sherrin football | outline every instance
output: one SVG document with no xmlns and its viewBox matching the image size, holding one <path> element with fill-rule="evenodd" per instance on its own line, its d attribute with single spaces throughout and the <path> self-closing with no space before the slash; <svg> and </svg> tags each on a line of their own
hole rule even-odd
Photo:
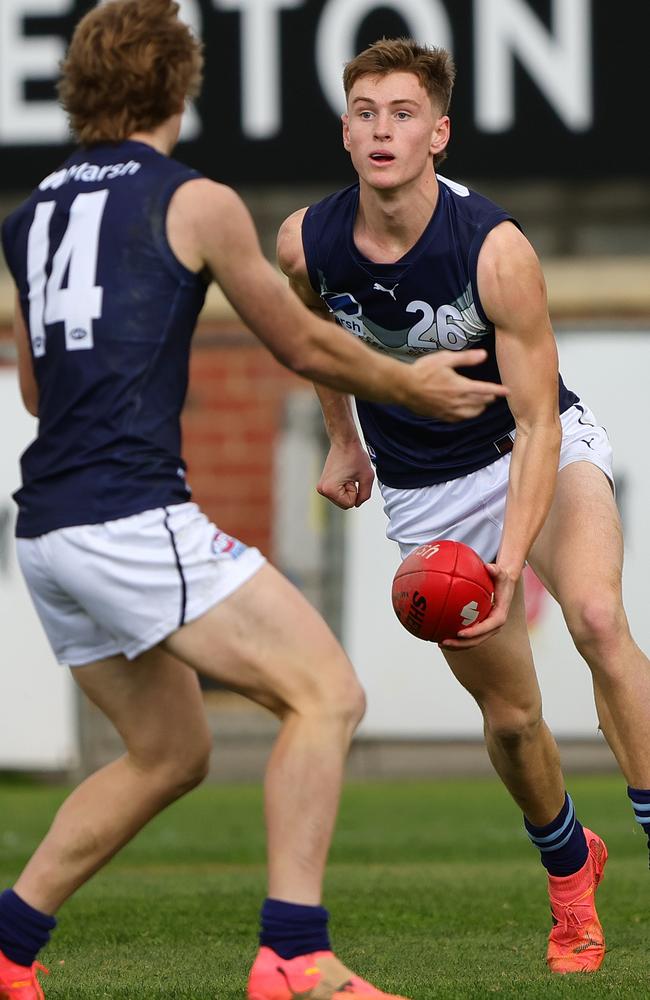
<svg viewBox="0 0 650 1000">
<path fill-rule="evenodd" d="M 494 598 L 493 582 L 482 560 L 472 548 L 462 543 L 449 540 L 440 540 L 420 545 L 400 565 L 394 577 L 392 587 L 392 601 L 395 612 L 402 625 L 417 638 L 437 643 L 455 637 L 460 630 L 484 619 L 490 612 Z"/>
</svg>

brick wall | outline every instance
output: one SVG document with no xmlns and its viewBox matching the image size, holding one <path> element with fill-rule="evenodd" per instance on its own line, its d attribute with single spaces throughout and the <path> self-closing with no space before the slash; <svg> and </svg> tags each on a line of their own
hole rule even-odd
<svg viewBox="0 0 650 1000">
<path fill-rule="evenodd" d="M 188 464 L 188 478 L 195 499 L 220 528 L 272 556 L 273 476 L 274 450 L 282 419 L 284 401 L 288 391 L 305 384 L 277 363 L 251 334 L 233 327 L 221 329 L 212 326 L 197 331 L 191 366 L 190 387 L 183 420 L 184 456 Z"/>
<path fill-rule="evenodd" d="M 196 333 L 191 363 L 190 384 L 183 420 L 183 452 L 188 465 L 188 480 L 192 487 L 194 498 L 221 529 L 260 549 L 272 558 L 272 529 L 273 515 L 272 476 L 275 445 L 282 418 L 284 400 L 288 391 L 306 384 L 279 365 L 252 335 L 238 325 L 212 322 L 200 325 Z M 5 363 L 12 358 L 10 330 L 0 329 L 1 354 Z"/>
</svg>

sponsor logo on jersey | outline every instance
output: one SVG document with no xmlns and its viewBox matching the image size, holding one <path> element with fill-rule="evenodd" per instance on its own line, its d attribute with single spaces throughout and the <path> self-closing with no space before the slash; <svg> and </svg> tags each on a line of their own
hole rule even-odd
<svg viewBox="0 0 650 1000">
<path fill-rule="evenodd" d="M 350 332 L 362 337 L 365 333 L 361 319 L 362 311 L 361 305 L 351 293 L 345 292 L 334 292 L 322 291 L 321 296 L 338 323 Z"/>
<path fill-rule="evenodd" d="M 212 540 L 211 547 L 213 554 L 217 556 L 227 556 L 231 558 L 236 559 L 246 550 L 247 546 L 237 539 L 221 531 L 217 530 Z"/>
<path fill-rule="evenodd" d="M 89 183 L 133 175 L 142 167 L 140 162 L 130 160 L 126 163 L 119 163 L 100 166 L 96 164 L 85 162 L 55 171 L 43 179 L 39 185 L 39 190 L 58 189 L 63 185 L 72 181 Z"/>
<path fill-rule="evenodd" d="M 490 332 L 490 328 L 479 316 L 474 302 L 471 281 L 463 292 L 454 301 L 437 307 L 423 300 L 411 300 L 404 307 L 405 314 L 414 314 L 418 320 L 412 324 L 405 315 L 405 325 L 400 329 L 388 329 L 364 315 L 362 305 L 351 292 L 341 292 L 330 290 L 323 272 L 319 270 L 320 295 L 339 325 L 377 349 L 394 351 L 406 362 L 428 352 L 441 349 L 459 351 L 480 342 L 483 337 Z M 371 291 L 386 293 L 397 303 L 396 292 L 400 282 L 395 283 L 389 287 L 375 280 Z"/>
</svg>

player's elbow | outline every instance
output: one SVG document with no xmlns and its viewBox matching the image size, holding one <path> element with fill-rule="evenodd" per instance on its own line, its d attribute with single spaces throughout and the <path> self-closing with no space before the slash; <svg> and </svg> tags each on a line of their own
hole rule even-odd
<svg viewBox="0 0 650 1000">
<path fill-rule="evenodd" d="M 345 366 L 340 364 L 336 356 L 317 348 L 311 349 L 307 348 L 296 357 L 291 367 L 294 372 L 301 377 L 315 383 L 330 386 L 346 391 L 348 383 L 349 373 Z"/>
<path fill-rule="evenodd" d="M 328 367 L 322 355 L 318 350 L 314 350 L 307 346 L 303 348 L 293 356 L 290 367 L 299 376 L 312 381 L 319 381 L 328 371 Z"/>
</svg>

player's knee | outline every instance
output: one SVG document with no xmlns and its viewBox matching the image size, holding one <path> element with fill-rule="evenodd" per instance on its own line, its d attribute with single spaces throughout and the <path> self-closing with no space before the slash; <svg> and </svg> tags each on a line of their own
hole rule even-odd
<svg viewBox="0 0 650 1000">
<path fill-rule="evenodd" d="M 617 594 L 585 595 L 570 608 L 564 610 L 568 627 L 577 648 L 586 659 L 606 657 L 608 650 L 614 650 L 621 639 L 627 634 L 628 628 L 626 616 Z"/>
<path fill-rule="evenodd" d="M 207 776 L 209 771 L 212 746 L 212 739 L 210 738 L 197 745 L 188 756 L 184 763 L 180 777 L 184 790 L 189 790 L 199 785 Z"/>
<path fill-rule="evenodd" d="M 133 757 L 133 762 L 139 769 L 147 771 L 151 782 L 156 784 L 164 797 L 172 800 L 191 790 L 201 783 L 208 774 L 212 747 L 212 739 L 207 727 L 203 733 L 186 734 L 182 740 L 170 739 L 164 746 L 156 748 L 151 752 Z"/>
<path fill-rule="evenodd" d="M 365 692 L 361 685 L 355 678 L 348 696 L 348 718 L 353 731 L 356 729 L 361 722 L 365 714 L 367 705 L 367 701 Z"/>
<path fill-rule="evenodd" d="M 535 739 L 542 721 L 541 705 L 531 705 L 530 707 L 508 706 L 501 706 L 499 710 L 492 713 L 485 713 L 485 721 L 486 729 L 493 740 L 497 742 L 507 753 L 511 754 Z"/>
<path fill-rule="evenodd" d="M 328 719 L 335 725 L 344 727 L 350 734 L 357 728 L 365 713 L 366 705 L 365 693 L 356 675 L 347 661 L 343 663 L 337 663 L 333 669 L 320 671 L 313 676 L 314 685 L 307 698 L 303 700 L 302 710 L 318 715 L 322 719 Z"/>
<path fill-rule="evenodd" d="M 201 783 L 209 773 L 210 751 L 203 750 L 202 752 L 187 753 L 183 758 L 177 760 L 172 764 L 168 761 L 163 770 L 163 782 L 167 792 L 172 798 L 176 798 L 190 791 Z"/>
<path fill-rule="evenodd" d="M 346 671 L 336 677 L 331 679 L 320 688 L 319 700 L 321 713 L 339 721 L 352 732 L 356 729 L 365 714 L 366 704 L 365 693 L 354 673 Z"/>
</svg>

